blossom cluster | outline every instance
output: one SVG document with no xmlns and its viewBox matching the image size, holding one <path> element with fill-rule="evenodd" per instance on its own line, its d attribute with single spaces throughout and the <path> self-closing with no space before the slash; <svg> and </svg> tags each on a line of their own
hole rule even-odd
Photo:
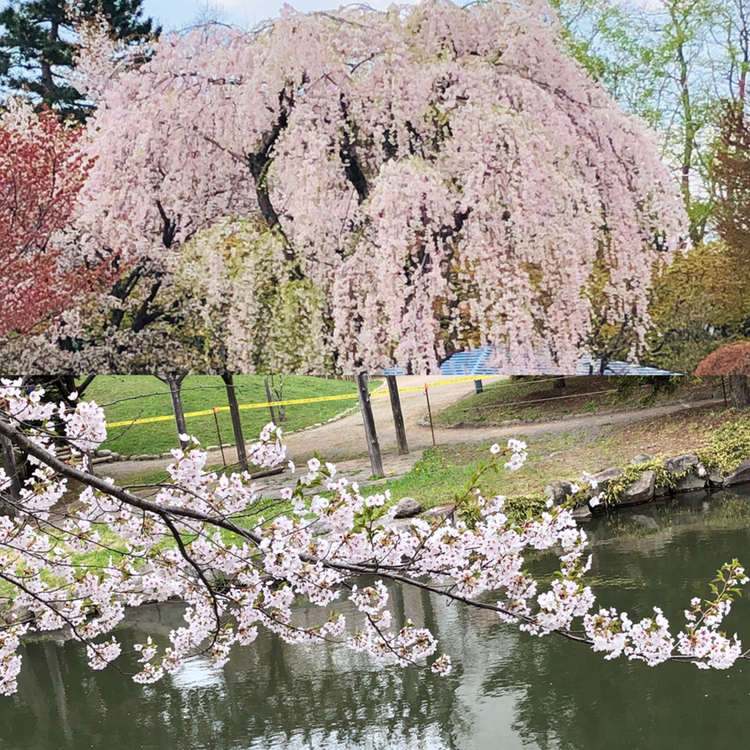
<svg viewBox="0 0 750 750">
<path fill-rule="evenodd" d="M 513 521 L 501 496 L 485 497 L 477 485 L 483 471 L 495 466 L 501 454 L 511 454 L 510 471 L 525 458 L 526 444 L 511 440 L 505 450 L 493 445 L 490 460 L 447 517 L 417 518 L 407 524 L 394 523 L 395 507 L 388 492 L 369 494 L 315 456 L 302 472 L 288 462 L 296 477 L 276 501 L 263 495 L 247 473 L 228 476 L 205 471 L 206 455 L 192 437 L 185 449 L 174 449 L 169 482 L 162 483 L 154 497 L 143 499 L 87 473 L 80 454 L 66 464 L 54 458 L 50 417 L 60 413 L 70 442 L 91 451 L 106 434 L 103 413 L 95 404 L 80 404 L 74 412 L 61 412 L 43 400 L 40 389 L 26 393 L 17 382 L 2 381 L 0 431 L 26 452 L 36 469 L 25 483 L 13 516 L 0 516 L 0 572 L 18 591 L 0 632 L 0 692 L 13 693 L 21 664 L 18 648 L 24 632 L 65 629 L 86 645 L 91 668 L 100 669 L 119 658 L 123 648 L 114 632 L 128 606 L 177 598 L 187 603 L 183 624 L 170 633 L 168 645 L 150 639 L 136 647 L 140 669 L 133 679 L 146 684 L 178 670 L 186 657 L 200 651 L 209 653 L 218 665 L 227 661 L 232 644 L 250 645 L 262 626 L 291 643 L 337 642 L 386 663 L 409 664 L 428 662 L 436 674 L 450 672 L 450 657 L 439 653 L 435 633 L 409 620 L 396 622 L 386 582 L 416 586 L 452 600 L 493 608 L 501 619 L 537 636 L 559 633 L 582 640 L 609 659 L 622 655 L 654 665 L 671 658 L 690 661 L 702 668 L 727 668 L 744 655 L 737 635 L 729 639 L 719 629 L 746 577 L 737 560 L 724 566 L 712 586 L 713 600 L 691 602 L 685 631 L 674 635 L 662 610 L 636 621 L 626 613 L 599 606 L 585 576 L 592 564 L 585 532 L 577 526 L 570 507 L 549 505 L 536 517 Z M 250 452 L 258 466 L 282 465 L 287 460 L 279 429 L 269 423 Z M 551 584 L 545 587 L 527 571 L 524 555 L 531 550 L 550 551 L 560 564 Z M 88 569 L 71 555 L 103 548 L 111 553 L 109 565 Z M 85 485 L 73 504 L 61 502 L 67 476 Z M 115 533 L 117 542 L 102 542 L 101 528 Z M 309 602 L 304 620 L 296 603 Z M 4 495 L 8 478 L 0 473 L 0 490 Z M 575 634 L 576 623 L 582 621 L 585 637 Z"/>
</svg>

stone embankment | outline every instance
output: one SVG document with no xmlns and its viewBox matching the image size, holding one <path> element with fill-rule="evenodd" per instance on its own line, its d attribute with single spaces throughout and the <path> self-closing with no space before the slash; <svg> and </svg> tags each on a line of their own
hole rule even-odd
<svg viewBox="0 0 750 750">
<path fill-rule="evenodd" d="M 669 458 L 654 457 L 640 454 L 624 469 L 613 467 L 589 476 L 586 486 L 570 481 L 556 481 L 546 486 L 544 494 L 558 506 L 573 499 L 577 503 L 572 513 L 577 520 L 584 521 L 598 514 L 624 507 L 648 503 L 663 497 L 701 490 L 714 491 L 743 484 L 750 484 L 750 459 L 746 459 L 732 470 L 723 473 L 716 469 L 708 470 L 696 454 L 684 454 Z M 408 526 L 410 519 L 418 515 L 427 516 L 452 517 L 454 507 L 447 505 L 424 511 L 417 501 L 408 496 L 400 499 L 392 525 Z"/>
<path fill-rule="evenodd" d="M 706 468 L 696 454 L 685 454 L 665 459 L 644 455 L 637 455 L 626 469 L 610 468 L 590 476 L 588 480 L 590 486 L 581 489 L 574 482 L 558 481 L 547 485 L 544 492 L 558 505 L 574 495 L 577 502 L 574 515 L 581 520 L 604 511 L 651 502 L 662 497 L 701 490 L 713 491 L 738 485 L 750 483 L 750 459 L 746 459 L 732 470 L 724 473 L 715 468 Z"/>
</svg>

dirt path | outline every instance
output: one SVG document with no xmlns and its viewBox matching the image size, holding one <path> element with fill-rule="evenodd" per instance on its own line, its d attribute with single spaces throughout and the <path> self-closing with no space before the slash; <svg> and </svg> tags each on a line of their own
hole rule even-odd
<svg viewBox="0 0 750 750">
<path fill-rule="evenodd" d="M 707 400 L 691 404 L 687 402 L 638 410 L 563 419 L 550 422 L 521 424 L 507 427 L 484 427 L 453 429 L 435 427 L 435 440 L 438 445 L 506 441 L 511 437 L 529 437 L 603 428 L 610 425 L 623 424 L 666 415 L 688 408 L 707 405 Z M 324 459 L 336 462 L 341 471 L 349 475 L 369 476 L 371 472 L 361 414 L 357 411 L 342 418 L 315 428 L 300 431 L 286 436 L 289 457 L 299 465 L 303 464 L 317 451 Z M 387 390 L 384 386 L 371 400 L 386 475 L 399 476 L 409 471 L 424 449 L 432 445 L 432 435 L 429 427 L 419 423 L 427 417 L 427 407 L 423 390 L 400 393 L 401 402 L 410 454 L 398 457 L 395 431 Z M 134 475 L 165 468 L 170 461 L 166 459 L 146 462 L 125 461 L 102 465 L 98 472 L 120 480 Z M 434 414 L 474 390 L 473 381 L 430 387 L 430 401 Z M 398 379 L 399 388 L 420 386 L 447 379 L 443 376 L 422 377 L 404 376 Z M 220 451 L 213 451 L 208 458 L 208 465 L 221 463 Z M 226 462 L 236 461 L 236 450 L 225 449 Z M 275 485 L 284 480 L 277 477 L 267 480 L 267 484 Z"/>
</svg>

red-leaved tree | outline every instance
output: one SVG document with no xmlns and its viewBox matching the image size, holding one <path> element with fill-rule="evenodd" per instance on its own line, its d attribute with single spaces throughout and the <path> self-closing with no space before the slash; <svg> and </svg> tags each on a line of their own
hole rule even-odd
<svg viewBox="0 0 750 750">
<path fill-rule="evenodd" d="M 29 109 L 18 107 L 0 118 L 0 280 L 0 340 L 14 334 L 25 334 L 37 329 L 52 316 L 70 307 L 78 295 L 90 288 L 102 271 L 101 265 L 68 252 L 70 239 L 66 234 L 79 192 L 85 180 L 91 161 L 76 150 L 81 131 L 60 123 L 54 114 L 46 112 L 36 115 Z"/>
<path fill-rule="evenodd" d="M 745 341 L 726 345 L 721 347 L 712 353 L 699 363 L 695 371 L 696 375 L 705 376 L 716 375 L 729 376 L 729 381 L 732 405 L 738 408 L 744 408 L 750 406 L 750 342 Z"/>
</svg>

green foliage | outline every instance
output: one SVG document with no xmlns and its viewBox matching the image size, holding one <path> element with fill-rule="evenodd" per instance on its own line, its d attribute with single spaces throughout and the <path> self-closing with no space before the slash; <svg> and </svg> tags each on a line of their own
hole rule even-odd
<svg viewBox="0 0 750 750">
<path fill-rule="evenodd" d="M 661 395 L 674 395 L 686 381 L 685 376 L 625 376 L 615 378 L 617 390 L 616 397 L 618 401 L 626 401 L 632 397 L 634 390 L 645 386 L 649 388 L 638 399 L 640 403 L 645 405 L 654 403 Z"/>
<path fill-rule="evenodd" d="M 611 0 L 551 0 L 552 5 L 558 13 L 563 25 L 562 37 L 569 53 L 583 65 L 591 76 L 597 81 L 628 110 L 637 113 L 653 126 L 657 126 L 663 116 L 663 112 L 653 104 L 658 72 L 653 71 L 654 59 L 654 49 L 650 39 L 642 34 L 638 17 L 624 4 Z M 644 69 L 648 70 L 651 75 L 643 76 Z"/>
<path fill-rule="evenodd" d="M 484 462 L 477 464 L 468 479 L 461 493 L 456 493 L 452 503 L 460 519 L 467 524 L 468 528 L 473 529 L 481 518 L 481 514 L 478 500 L 477 491 L 483 489 L 480 481 L 487 472 L 499 473 L 499 458 L 494 456 L 489 462 Z M 545 510 L 548 499 L 545 493 L 533 493 L 506 497 L 504 508 L 505 512 L 510 520 L 516 523 L 520 523 L 537 517 Z"/>
<path fill-rule="evenodd" d="M 698 453 L 700 460 L 707 469 L 716 469 L 725 474 L 734 470 L 743 461 L 750 457 L 750 418 L 737 410 L 731 410 L 731 416 L 737 415 L 738 419 L 732 419 L 726 424 L 713 431 L 702 450 Z"/>
<path fill-rule="evenodd" d="M 183 342 L 206 361 L 208 370 L 220 370 L 228 361 L 240 371 L 264 373 L 279 372 L 286 373 L 317 374 L 334 370 L 327 347 L 319 344 L 327 334 L 326 301 L 324 293 L 308 279 L 300 277 L 296 262 L 285 257 L 286 239 L 278 226 L 270 230 L 261 220 L 226 217 L 199 234 L 182 247 L 176 269 L 174 290 L 180 311 L 180 324 L 171 331 L 173 337 Z"/>
<path fill-rule="evenodd" d="M 720 346 L 735 341 L 750 338 L 750 276 L 747 272 L 747 258 L 720 241 L 695 246 L 684 255 L 679 255 L 671 266 L 665 269 L 656 277 L 649 309 L 655 327 L 647 340 L 648 353 L 643 359 L 644 364 L 687 373 L 693 372 L 698 363 Z"/>
<path fill-rule="evenodd" d="M 608 313 L 610 301 L 612 270 L 617 267 L 618 261 L 612 249 L 610 235 L 605 243 L 600 242 L 596 255 L 596 259 L 581 294 L 591 302 L 591 330 L 587 347 L 593 359 L 599 359 L 603 366 L 608 362 L 616 359 L 625 360 L 636 341 L 634 332 L 627 324 L 627 316 L 614 323 Z"/>
<path fill-rule="evenodd" d="M 505 506 L 505 510 L 509 518 L 517 522 L 521 522 L 527 520 L 537 517 L 546 509 L 547 495 L 543 493 L 531 493 L 533 494 L 512 496 L 506 497 Z"/>
</svg>

